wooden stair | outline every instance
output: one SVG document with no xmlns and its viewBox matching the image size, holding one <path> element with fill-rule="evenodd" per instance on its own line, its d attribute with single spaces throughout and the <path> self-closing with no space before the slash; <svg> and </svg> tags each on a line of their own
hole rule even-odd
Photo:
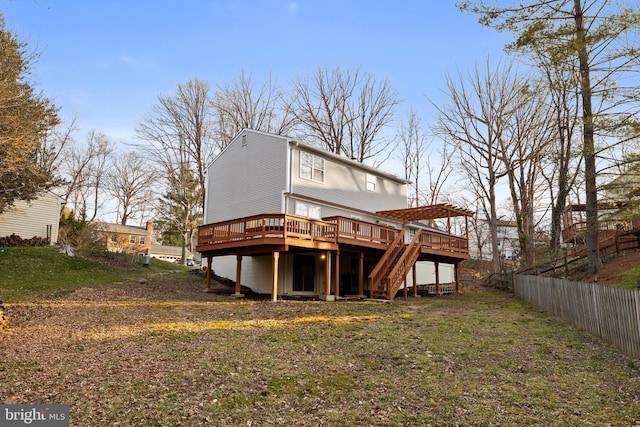
<svg viewBox="0 0 640 427">
<path fill-rule="evenodd" d="M 369 280 L 371 292 L 371 298 L 380 298 L 392 300 L 404 282 L 406 276 L 412 268 L 420 254 L 422 237 L 421 236 L 422 230 L 419 230 L 409 244 L 404 245 L 404 237 L 402 234 L 392 243 L 369 276 Z"/>
</svg>

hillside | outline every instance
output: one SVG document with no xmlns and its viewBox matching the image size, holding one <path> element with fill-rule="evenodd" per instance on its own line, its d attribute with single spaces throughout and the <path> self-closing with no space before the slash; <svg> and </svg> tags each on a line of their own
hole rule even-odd
<svg viewBox="0 0 640 427">
<path fill-rule="evenodd" d="M 151 258 L 149 267 L 143 266 L 143 257 L 133 257 L 129 255 L 109 253 L 104 251 L 76 250 L 75 257 L 60 253 L 56 247 L 12 247 L 0 252 L 0 299 L 8 303 L 27 300 L 39 295 L 50 293 L 55 294 L 64 294 L 79 288 L 103 285 L 122 284 L 128 281 L 146 281 L 154 275 L 178 272 L 188 275 L 189 268 Z"/>
</svg>

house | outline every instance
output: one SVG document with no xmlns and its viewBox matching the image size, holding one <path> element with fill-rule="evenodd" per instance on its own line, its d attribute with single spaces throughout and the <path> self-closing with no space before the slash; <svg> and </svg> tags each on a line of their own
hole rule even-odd
<svg viewBox="0 0 640 427">
<path fill-rule="evenodd" d="M 169 262 L 181 262 L 182 258 L 182 247 L 178 246 L 151 244 L 150 247 L 150 257 Z M 187 248 L 186 255 L 187 260 L 193 260 L 193 254 Z"/>
<path fill-rule="evenodd" d="M 57 243 L 58 239 L 59 220 L 61 208 L 66 201 L 51 191 L 45 191 L 40 196 L 33 200 L 29 201 L 19 200 L 11 207 L 7 211 L 0 215 L 0 238 L 14 234 L 24 239 L 29 239 L 35 237 L 41 238 L 46 240 L 52 245 Z"/>
<path fill-rule="evenodd" d="M 207 261 L 209 287 L 212 272 L 235 280 L 237 295 L 241 284 L 261 293 L 270 293 L 274 300 L 281 296 L 317 296 L 326 299 L 350 295 L 392 299 L 400 288 L 418 290 L 412 283 L 427 284 L 429 272 L 418 277 L 419 265 L 428 264 L 438 292 L 444 272 L 451 271 L 451 282 L 458 286 L 458 263 L 469 258 L 468 238 L 451 234 L 450 218 L 471 216 L 471 212 L 446 204 L 407 208 L 407 181 L 395 176 L 291 138 L 245 129 L 217 156 L 208 168 L 204 225 L 199 228 L 197 249 Z M 446 219 L 447 229 L 441 230 L 427 226 L 427 220 Z"/>
<path fill-rule="evenodd" d="M 145 227 L 141 227 L 117 224 L 101 222 L 94 222 L 94 228 L 98 239 L 104 242 L 107 250 L 114 252 L 133 253 L 148 255 L 149 253 L 153 228 L 152 222 L 148 221 Z"/>
</svg>

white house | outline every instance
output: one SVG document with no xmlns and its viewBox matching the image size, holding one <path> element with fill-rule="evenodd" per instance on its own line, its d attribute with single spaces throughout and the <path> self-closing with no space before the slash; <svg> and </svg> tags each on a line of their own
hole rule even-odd
<svg viewBox="0 0 640 427">
<path fill-rule="evenodd" d="M 15 204 L 2 214 L 0 214 L 0 238 L 14 234 L 24 239 L 29 239 L 35 237 L 46 239 L 52 245 L 57 243 L 58 239 L 59 220 L 60 216 L 61 208 L 64 203 L 64 199 L 50 191 L 45 191 L 40 196 L 35 199 L 30 201 L 18 200 Z"/>
<path fill-rule="evenodd" d="M 407 209 L 407 181 L 398 177 L 292 138 L 244 129 L 209 166 L 204 225 L 199 228 L 197 249 L 216 274 L 233 279 L 257 292 L 270 293 L 274 299 L 279 295 L 318 295 L 326 298 L 348 294 L 392 298 L 408 277 L 408 285 L 415 279 L 418 284 L 454 282 L 453 273 L 460 261 L 468 258 L 468 238 L 453 235 L 447 230 L 430 229 L 423 220 L 471 215 L 468 211 L 444 204 Z"/>
</svg>

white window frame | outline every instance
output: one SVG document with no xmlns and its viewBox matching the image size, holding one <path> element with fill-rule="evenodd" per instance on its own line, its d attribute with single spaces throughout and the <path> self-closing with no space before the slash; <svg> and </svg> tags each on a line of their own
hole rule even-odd
<svg viewBox="0 0 640 427">
<path fill-rule="evenodd" d="M 312 219 L 321 219 L 321 208 L 320 206 L 301 201 L 296 200 L 294 206 L 294 215 Z"/>
<path fill-rule="evenodd" d="M 375 192 L 377 188 L 377 176 L 369 173 L 366 173 L 365 184 L 366 190 L 373 192 Z"/>
<path fill-rule="evenodd" d="M 139 240 L 139 244 L 142 245 L 146 244 L 146 236 L 140 236 Z"/>
<path fill-rule="evenodd" d="M 137 240 L 137 239 L 136 235 L 130 235 L 129 239 L 129 243 L 132 244 L 136 244 Z"/>
<path fill-rule="evenodd" d="M 300 166 L 299 175 L 301 178 L 311 180 L 317 182 L 324 183 L 325 171 L 325 159 L 317 155 L 304 151 L 300 151 Z"/>
</svg>

